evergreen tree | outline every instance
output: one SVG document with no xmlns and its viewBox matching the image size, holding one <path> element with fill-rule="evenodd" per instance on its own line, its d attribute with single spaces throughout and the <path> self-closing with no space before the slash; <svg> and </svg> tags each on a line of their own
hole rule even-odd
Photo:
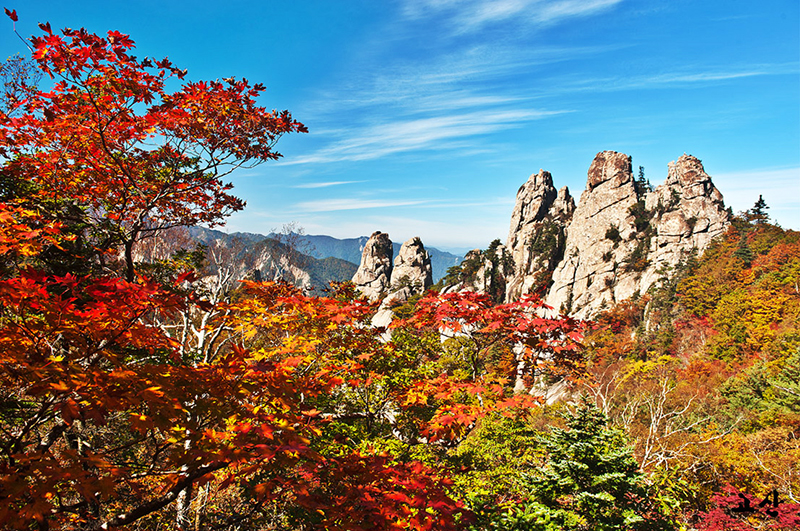
<svg viewBox="0 0 800 531">
<path fill-rule="evenodd" d="M 638 177 L 635 181 L 634 184 L 638 195 L 642 195 L 648 192 L 650 187 L 649 182 L 645 177 L 645 170 L 643 166 L 638 166 Z"/>
<path fill-rule="evenodd" d="M 542 439 L 548 454 L 548 462 L 542 473 L 530 480 L 530 500 L 505 512 L 487 528 L 491 529 L 539 531 L 572 530 L 576 531 L 657 530 L 674 528 L 665 516 L 661 514 L 649 493 L 637 463 L 619 431 L 607 427 L 607 418 L 585 398 L 573 413 L 566 416 L 567 429 L 554 428 L 548 436 Z"/>
<path fill-rule="evenodd" d="M 748 244 L 748 231 L 742 231 L 737 249 L 733 254 L 742 261 L 745 268 L 749 267 L 752 262 L 754 258 L 753 253 Z"/>
<path fill-rule="evenodd" d="M 756 224 L 761 224 L 766 223 L 769 219 L 769 215 L 765 212 L 769 207 L 763 199 L 762 195 L 759 195 L 759 197 L 752 209 L 747 212 L 748 216 L 748 220 L 753 222 Z"/>
</svg>

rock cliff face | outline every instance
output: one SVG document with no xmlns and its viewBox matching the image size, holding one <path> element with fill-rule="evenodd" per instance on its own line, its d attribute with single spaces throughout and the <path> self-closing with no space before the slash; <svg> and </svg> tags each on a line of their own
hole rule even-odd
<svg viewBox="0 0 800 531">
<path fill-rule="evenodd" d="M 553 271 L 552 286 L 547 297 L 547 302 L 556 309 L 562 309 L 570 313 L 577 313 L 584 309 L 595 309 L 626 298 L 627 290 L 623 288 L 624 293 L 617 290 L 622 269 L 639 243 L 631 209 L 638 203 L 638 196 L 631 169 L 630 156 L 615 152 L 602 152 L 596 156 L 589 169 L 587 186 L 568 226 L 563 258 Z"/>
<path fill-rule="evenodd" d="M 447 285 L 441 290 L 443 294 L 466 291 L 489 295 L 492 300 L 499 303 L 504 301 L 507 281 L 512 278 L 513 264 L 511 255 L 499 239 L 492 242 L 487 250 L 475 249 L 467 253 L 460 266 L 459 280 Z"/>
<path fill-rule="evenodd" d="M 644 292 L 667 271 L 696 250 L 702 252 L 712 239 L 726 230 L 729 220 L 721 196 L 697 158 L 685 155 L 669 165 L 667 181 L 653 190 L 633 177 L 630 156 L 606 150 L 598 154 L 589 168 L 587 186 L 576 208 L 566 188 L 556 193 L 549 173 L 542 171 L 531 177 L 518 193 L 509 233 L 508 246 L 514 259 L 515 273 L 507 284 L 506 299 L 510 301 L 550 282 L 545 301 L 554 308 L 581 318 L 590 317 L 604 307 Z"/>
<path fill-rule="evenodd" d="M 388 291 L 390 284 L 392 264 L 393 246 L 388 234 L 377 231 L 372 234 L 364 246 L 359 267 L 352 280 L 358 290 L 362 293 L 371 301 L 376 300 Z"/>
<path fill-rule="evenodd" d="M 391 287 L 392 291 L 410 286 L 415 293 L 421 293 L 433 284 L 431 259 L 419 237 L 415 237 L 403 243 L 395 260 L 391 275 Z"/>
<path fill-rule="evenodd" d="M 506 281 L 506 297 L 510 300 L 517 300 L 522 294 L 537 290 L 546 286 L 549 275 L 562 257 L 565 243 L 565 227 L 571 218 L 576 206 L 566 186 L 557 191 L 553 185 L 551 174 L 541 169 L 539 173 L 531 175 L 528 181 L 518 190 L 506 246 L 513 260 L 513 273 Z"/>
<path fill-rule="evenodd" d="M 411 239 L 402 244 L 392 268 L 392 243 L 387 233 L 375 232 L 365 244 L 359 269 L 353 279 L 357 289 L 372 301 L 383 297 L 378 311 L 371 321 L 374 326 L 386 326 L 392 321 L 392 307 L 406 302 L 414 295 L 421 294 L 433 284 L 431 258 L 418 236 Z"/>
<path fill-rule="evenodd" d="M 653 261 L 657 264 L 676 265 L 688 248 L 706 249 L 711 240 L 725 231 L 729 223 L 729 215 L 724 206 L 722 194 L 717 190 L 704 170 L 701 161 L 694 157 L 685 154 L 676 161 L 669 164 L 668 176 L 664 184 L 656 188 L 654 192 L 646 196 L 646 209 L 651 212 L 664 212 L 657 220 L 657 236 L 653 245 Z"/>
<path fill-rule="evenodd" d="M 486 251 L 475 250 L 467 254 L 455 282 L 444 288 L 443 292 L 466 290 L 486 293 L 498 302 L 516 300 L 524 294 L 532 292 L 544 293 L 546 302 L 555 309 L 580 318 L 590 318 L 603 308 L 645 292 L 670 270 L 694 252 L 702 252 L 712 240 L 727 229 L 730 220 L 721 195 L 697 158 L 685 154 L 670 164 L 665 182 L 654 189 L 642 179 L 634 179 L 630 156 L 612 151 L 605 151 L 597 154 L 588 171 L 587 185 L 577 206 L 566 187 L 556 190 L 551 174 L 543 170 L 531 176 L 518 192 L 506 246 L 495 240 Z M 373 323 L 381 326 L 391 321 L 391 308 L 432 285 L 430 257 L 418 237 L 403 244 L 392 267 L 392 244 L 387 234 L 375 232 L 365 244 L 359 269 L 353 279 L 359 290 L 372 300 L 383 299 Z"/>
</svg>

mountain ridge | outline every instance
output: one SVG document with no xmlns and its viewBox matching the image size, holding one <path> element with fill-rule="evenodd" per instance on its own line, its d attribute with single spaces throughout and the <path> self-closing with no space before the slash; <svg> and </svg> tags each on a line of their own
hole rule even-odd
<svg viewBox="0 0 800 531">
<path fill-rule="evenodd" d="M 308 235 L 291 232 L 287 235 L 283 235 L 272 232 L 267 235 L 247 232 L 228 232 L 200 227 L 193 227 L 189 229 L 190 235 L 205 243 L 211 235 L 221 238 L 237 238 L 251 245 L 257 244 L 265 239 L 280 241 L 291 240 L 299 252 L 317 260 L 324 260 L 329 258 L 342 260 L 352 264 L 352 271 L 344 277 L 332 280 L 349 280 L 355 272 L 360 262 L 363 249 L 369 239 L 369 235 L 342 239 L 326 235 Z M 425 247 L 431 258 L 433 279 L 435 283 L 445 276 L 448 268 L 459 265 L 464 257 L 432 247 Z M 399 254 L 402 243 L 392 242 L 394 256 Z"/>
<path fill-rule="evenodd" d="M 587 173 L 587 185 L 576 205 L 566 186 L 556 191 L 551 174 L 543 169 L 534 174 L 519 188 L 505 245 L 497 241 L 486 251 L 468 254 L 458 275 L 451 275 L 446 292 L 464 290 L 489 293 L 495 300 L 515 301 L 527 293 L 540 293 L 554 310 L 581 318 L 589 318 L 602 309 L 645 292 L 665 275 L 694 253 L 702 253 L 715 238 L 723 234 L 730 224 L 731 214 L 699 159 L 686 153 L 670 164 L 664 184 L 652 188 L 641 171 L 638 180 L 633 175 L 631 157 L 623 153 L 604 151 L 596 155 Z"/>
</svg>

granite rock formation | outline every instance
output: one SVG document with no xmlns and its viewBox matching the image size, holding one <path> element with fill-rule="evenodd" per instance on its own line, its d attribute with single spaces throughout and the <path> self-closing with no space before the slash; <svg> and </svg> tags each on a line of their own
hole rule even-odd
<svg viewBox="0 0 800 531">
<path fill-rule="evenodd" d="M 555 310 L 580 318 L 591 318 L 600 310 L 646 291 L 693 253 L 704 251 L 713 239 L 727 231 L 730 215 L 700 160 L 685 154 L 670 164 L 665 182 L 654 189 L 642 178 L 634 178 L 630 156 L 622 153 L 605 151 L 597 154 L 588 171 L 587 185 L 577 206 L 566 187 L 556 190 L 550 173 L 542 170 L 531 176 L 518 191 L 506 246 L 495 240 L 486 251 L 475 250 L 468 253 L 457 272 L 448 274 L 443 292 L 472 291 L 489 294 L 496 302 L 511 302 L 528 293 L 539 292 Z M 398 291 L 393 274 L 390 289 Z M 414 268 L 419 268 L 422 259 L 417 256 Z"/>
<path fill-rule="evenodd" d="M 563 258 L 554 269 L 546 301 L 555 308 L 577 317 L 588 318 L 604 307 L 645 292 L 662 276 L 693 252 L 702 252 L 712 239 L 725 231 L 729 222 L 729 215 L 724 206 L 720 192 L 716 189 L 697 158 L 685 155 L 669 165 L 668 177 L 664 183 L 651 191 L 645 183 L 635 180 L 632 173 L 630 156 L 606 150 L 598 154 L 589 169 L 587 187 L 566 228 L 566 239 Z"/>
<path fill-rule="evenodd" d="M 406 303 L 413 295 L 420 295 L 433 284 L 431 260 L 430 255 L 425 249 L 419 237 L 414 237 L 403 243 L 394 262 L 394 266 L 391 273 L 391 279 L 389 293 L 382 301 L 377 313 L 372 320 L 373 326 L 387 326 L 393 318 L 392 308 Z"/>
<path fill-rule="evenodd" d="M 391 290 L 395 291 L 408 286 L 413 293 L 421 293 L 433 284 L 431 259 L 419 237 L 414 237 L 403 243 L 395 260 L 391 275 Z"/>
<path fill-rule="evenodd" d="M 389 290 L 391 277 L 393 250 L 392 244 L 388 234 L 376 231 L 370 237 L 364 246 L 359 267 L 352 279 L 357 289 L 371 301 L 377 300 L 386 294 Z"/>
<path fill-rule="evenodd" d="M 499 239 L 492 242 L 487 250 L 483 251 L 476 249 L 468 252 L 461 264 L 458 280 L 444 287 L 442 294 L 466 291 L 487 295 L 496 302 L 503 302 L 505 298 L 506 284 L 512 277 L 514 268 L 512 258 L 506 247 L 500 243 Z"/>
<path fill-rule="evenodd" d="M 605 151 L 597 154 L 588 171 L 587 186 L 576 206 L 566 187 L 556 192 L 550 173 L 542 170 L 533 175 L 518 191 L 507 240 L 507 248 L 513 261 L 513 273 L 506 276 L 506 302 L 515 301 L 525 293 L 539 292 L 544 294 L 546 302 L 557 310 L 582 318 L 589 318 L 602 308 L 643 293 L 693 252 L 702 252 L 716 236 L 721 235 L 729 226 L 729 216 L 721 195 L 697 158 L 685 154 L 670 164 L 665 182 L 653 190 L 647 182 L 633 177 L 631 159 L 627 154 Z M 447 288 L 480 290 L 481 279 L 487 279 L 487 269 L 480 264 L 472 284 L 462 282 Z M 471 264 L 469 254 L 463 264 Z"/>
<path fill-rule="evenodd" d="M 551 287 L 547 297 L 548 304 L 567 313 L 574 313 L 585 308 L 596 309 L 627 297 L 615 290 L 620 280 L 621 268 L 637 245 L 637 234 L 631 209 L 639 200 L 631 168 L 631 160 L 627 155 L 608 151 L 597 154 L 589 169 L 587 186 L 566 229 L 567 236 L 562 259 L 553 271 Z"/>
<path fill-rule="evenodd" d="M 565 241 L 565 227 L 571 218 L 575 209 L 575 203 L 566 186 L 556 191 L 550 173 L 540 169 L 538 174 L 533 174 L 518 190 L 506 246 L 513 260 L 513 273 L 506 281 L 506 297 L 510 300 L 516 300 L 523 294 L 538 290 L 546 286 L 550 274 L 562 257 Z"/>
<path fill-rule="evenodd" d="M 359 269 L 353 279 L 357 289 L 372 301 L 382 299 L 378 310 L 372 321 L 373 326 L 387 326 L 393 318 L 392 307 L 406 303 L 412 296 L 421 294 L 433 284 L 431 259 L 419 237 L 414 237 L 403 243 L 392 267 L 392 243 L 387 233 L 375 232 L 365 244 Z"/>
</svg>

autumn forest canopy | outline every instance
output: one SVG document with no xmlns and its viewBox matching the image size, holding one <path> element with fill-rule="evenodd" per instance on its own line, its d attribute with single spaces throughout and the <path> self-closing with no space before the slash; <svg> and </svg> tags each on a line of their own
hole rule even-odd
<svg viewBox="0 0 800 531">
<path fill-rule="evenodd" d="M 28 40 L 31 57 L 12 57 L 4 63 L 0 123 L 0 528 L 5 529 L 437 530 L 796 529 L 800 524 L 800 234 L 771 224 L 763 201 L 736 217 L 726 233 L 701 255 L 690 256 L 647 292 L 608 308 L 590 323 L 549 311 L 535 294 L 504 305 L 481 293 L 428 291 L 393 309 L 395 318 L 386 329 L 370 325 L 379 304 L 366 301 L 351 283 L 334 283 L 325 296 L 310 296 L 291 284 L 230 278 L 224 251 L 179 244 L 170 228 L 221 225 L 228 215 L 245 207 L 226 180 L 233 171 L 280 158 L 275 145 L 283 135 L 307 131 L 288 111 L 269 110 L 258 104 L 265 87 L 244 80 L 186 81 L 187 72 L 167 61 L 135 57 L 132 38 L 112 30 L 105 36 L 41 24 L 42 33 Z M 560 401 L 545 401 L 543 389 L 563 389 Z"/>
</svg>

